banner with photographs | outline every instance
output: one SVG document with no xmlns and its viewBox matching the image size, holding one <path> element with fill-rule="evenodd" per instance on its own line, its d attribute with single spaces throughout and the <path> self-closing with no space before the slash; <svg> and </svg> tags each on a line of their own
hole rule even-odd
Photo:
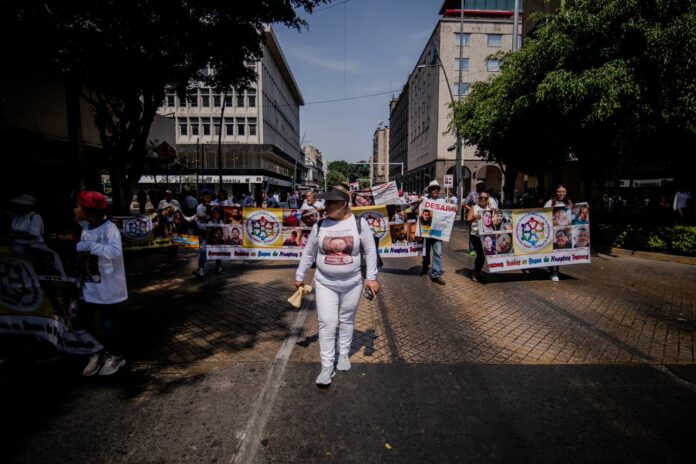
<svg viewBox="0 0 696 464">
<path fill-rule="evenodd" d="M 38 337 L 51 343 L 60 351 L 76 354 L 92 354 L 102 349 L 102 345 L 88 332 L 73 329 L 74 312 L 79 294 L 77 283 L 79 279 L 71 277 L 72 272 L 67 272 L 58 254 L 43 244 L 0 247 L 0 334 L 29 335 Z M 80 268 L 71 270 L 78 272 Z"/>
<path fill-rule="evenodd" d="M 169 247 L 174 245 L 192 248 L 198 248 L 198 228 L 192 218 L 187 218 L 177 206 L 171 205 L 148 215 L 122 216 L 115 216 L 110 219 L 119 227 L 121 233 L 123 250 L 133 250 L 137 249 Z"/>
<path fill-rule="evenodd" d="M 236 260 L 299 260 L 306 245 L 313 226 L 319 219 L 318 213 L 312 210 L 265 208 L 217 207 L 221 213 L 213 211 L 206 230 L 206 251 L 209 259 Z M 385 257 L 418 256 L 423 246 L 415 236 L 415 219 L 409 221 L 404 219 L 390 227 L 390 215 L 395 215 L 399 205 L 379 206 L 352 208 L 356 217 L 365 217 L 374 235 L 379 238 L 379 252 Z"/>
<path fill-rule="evenodd" d="M 417 236 L 427 238 L 433 238 L 444 241 L 449 241 L 449 240 L 456 216 L 458 208 L 457 204 L 448 203 L 443 199 L 439 199 L 435 200 L 426 198 L 420 203 L 418 219 Z"/>
<path fill-rule="evenodd" d="M 399 192 L 395 181 L 391 181 L 383 184 L 378 185 L 368 189 L 352 191 L 352 204 L 356 207 L 365 207 L 381 205 L 386 205 L 399 204 Z"/>
<path fill-rule="evenodd" d="M 478 222 L 480 235 L 487 262 L 491 272 L 531 268 L 587 263 L 591 263 L 589 212 L 589 204 L 579 203 L 571 207 L 542 208 L 519 210 L 492 210 L 484 211 L 482 217 Z"/>
</svg>

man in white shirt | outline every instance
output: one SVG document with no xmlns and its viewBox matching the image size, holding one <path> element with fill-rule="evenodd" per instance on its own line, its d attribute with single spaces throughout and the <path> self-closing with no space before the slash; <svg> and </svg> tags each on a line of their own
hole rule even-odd
<svg viewBox="0 0 696 464">
<path fill-rule="evenodd" d="M 315 210 L 320 212 L 324 209 L 324 205 L 323 200 L 317 199 L 316 195 L 314 191 L 307 191 L 306 198 L 302 205 L 301 210 Z"/>
<path fill-rule="evenodd" d="M 10 234 L 13 244 L 24 245 L 39 243 L 43 243 L 44 223 L 40 215 L 35 212 L 36 198 L 30 195 L 24 194 L 10 201 L 16 212 L 11 219 Z"/>
<path fill-rule="evenodd" d="M 179 204 L 178 200 L 174 199 L 174 195 L 172 191 L 170 190 L 166 190 L 165 193 L 165 198 L 160 201 L 158 205 L 158 210 L 160 210 L 166 208 L 171 205 L 173 205 L 180 209 L 181 209 L 180 202 Z"/>
</svg>

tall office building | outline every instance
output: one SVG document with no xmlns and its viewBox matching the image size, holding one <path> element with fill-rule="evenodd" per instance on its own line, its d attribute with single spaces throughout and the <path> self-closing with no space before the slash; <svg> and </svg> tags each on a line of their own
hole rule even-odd
<svg viewBox="0 0 696 464">
<path fill-rule="evenodd" d="M 222 130 L 222 162 L 223 186 L 229 193 L 240 194 L 254 191 L 261 186 L 266 186 L 270 190 L 288 190 L 294 187 L 304 169 L 304 157 L 300 147 L 300 107 L 305 103 L 278 41 L 271 27 L 267 27 L 262 59 L 248 65 L 254 68 L 258 76 L 256 83 L 248 90 L 231 89 L 225 94 L 217 92 L 211 88 L 200 85 L 193 86 L 186 97 L 168 94 L 159 114 L 175 115 L 177 130 L 177 155 L 180 161 L 198 173 L 200 183 L 218 186 L 220 170 L 218 164 L 218 139 Z M 213 68 L 205 72 L 214 72 Z"/>
</svg>

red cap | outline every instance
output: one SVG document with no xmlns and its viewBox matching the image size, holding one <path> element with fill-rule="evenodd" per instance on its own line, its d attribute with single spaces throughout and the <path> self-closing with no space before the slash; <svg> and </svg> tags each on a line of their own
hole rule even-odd
<svg viewBox="0 0 696 464">
<path fill-rule="evenodd" d="M 76 199 L 76 203 L 81 206 L 87 208 L 99 210 L 107 210 L 107 200 L 106 196 L 98 192 L 94 191 L 80 191 Z"/>
</svg>

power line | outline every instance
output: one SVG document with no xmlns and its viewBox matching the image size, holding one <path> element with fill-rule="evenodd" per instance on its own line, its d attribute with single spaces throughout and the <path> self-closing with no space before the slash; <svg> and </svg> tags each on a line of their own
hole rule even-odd
<svg viewBox="0 0 696 464">
<path fill-rule="evenodd" d="M 331 8 L 345 4 L 353 0 L 345 0 L 340 2 L 334 3 L 328 6 L 316 9 L 311 13 L 307 13 L 300 16 L 302 18 L 327 10 Z"/>
</svg>

